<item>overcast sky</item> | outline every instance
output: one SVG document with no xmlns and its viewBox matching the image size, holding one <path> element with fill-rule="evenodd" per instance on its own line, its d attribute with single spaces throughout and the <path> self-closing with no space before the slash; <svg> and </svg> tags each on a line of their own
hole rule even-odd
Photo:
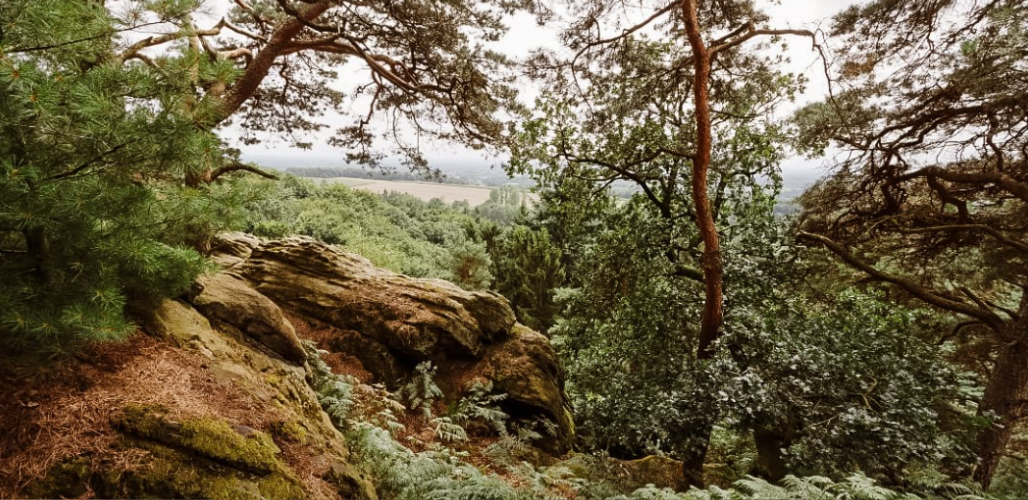
<svg viewBox="0 0 1028 500">
<path fill-rule="evenodd" d="M 313 150 L 303 150 L 290 147 L 285 142 L 272 140 L 258 145 L 246 146 L 238 143 L 232 144 L 241 149 L 245 160 L 276 167 L 292 165 L 331 166 L 344 166 L 344 152 L 327 146 L 323 136 L 310 139 L 314 144 Z M 765 8 L 772 18 L 772 26 L 780 28 L 828 29 L 828 18 L 854 1 L 850 0 L 782 0 L 778 2 L 768 1 Z M 539 27 L 534 17 L 527 14 L 519 14 L 510 19 L 508 35 L 495 47 L 516 59 L 522 58 L 533 49 L 540 47 L 557 47 L 560 23 Z M 792 62 L 788 70 L 807 75 L 809 82 L 807 90 L 796 105 L 822 99 L 828 93 L 821 62 L 807 41 L 797 40 L 789 44 L 789 56 Z M 482 154 L 457 145 L 434 142 L 422 145 L 430 164 L 438 167 L 457 166 L 464 168 L 480 165 L 484 169 L 500 163 L 502 159 L 486 157 Z M 790 177 L 810 177 L 817 172 L 822 162 L 818 160 L 811 161 L 791 157 L 783 163 L 783 172 Z M 214 15 L 232 3 L 231 0 L 216 0 L 210 4 Z M 231 140 L 239 134 L 229 128 L 222 135 Z M 536 92 L 526 87 L 525 97 L 529 102 Z"/>
</svg>

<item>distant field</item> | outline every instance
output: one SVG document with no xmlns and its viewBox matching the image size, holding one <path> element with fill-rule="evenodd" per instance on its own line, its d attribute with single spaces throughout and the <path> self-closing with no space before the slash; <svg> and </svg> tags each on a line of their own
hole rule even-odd
<svg viewBox="0 0 1028 500">
<path fill-rule="evenodd" d="M 379 193 L 388 192 L 399 192 L 409 194 L 426 201 L 436 198 L 440 198 L 447 203 L 451 203 L 455 201 L 466 201 L 473 206 L 481 205 L 489 199 L 491 188 L 450 184 L 444 184 L 428 182 L 394 181 L 341 177 L 312 180 L 324 182 L 338 182 L 354 188 Z"/>
</svg>

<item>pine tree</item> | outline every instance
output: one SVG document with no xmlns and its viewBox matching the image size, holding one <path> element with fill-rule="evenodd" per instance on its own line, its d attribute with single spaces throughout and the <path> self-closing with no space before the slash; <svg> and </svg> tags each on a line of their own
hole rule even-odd
<svg viewBox="0 0 1028 500">
<path fill-rule="evenodd" d="M 123 313 L 127 305 L 183 292 L 205 265 L 201 255 L 185 244 L 203 231 L 216 231 L 228 218 L 227 205 L 215 198 L 229 198 L 223 185 L 189 190 L 161 182 L 222 160 L 219 138 L 196 125 L 204 107 L 183 75 L 198 68 L 195 55 L 187 50 L 167 53 L 158 64 L 123 63 L 115 58 L 118 32 L 128 28 L 128 22 L 114 18 L 102 3 L 67 0 L 13 0 L 0 3 L 0 183 L 0 334 L 4 338 L 5 352 L 57 354 L 83 342 L 123 338 L 134 329 Z"/>
<path fill-rule="evenodd" d="M 497 290 L 511 301 L 520 321 L 529 327 L 544 331 L 552 326 L 558 309 L 553 297 L 554 289 L 563 285 L 565 280 L 565 272 L 561 260 L 561 252 L 553 242 L 546 229 L 533 230 L 528 227 L 519 225 L 512 228 L 504 234 L 493 257 L 494 261 Z"/>
</svg>

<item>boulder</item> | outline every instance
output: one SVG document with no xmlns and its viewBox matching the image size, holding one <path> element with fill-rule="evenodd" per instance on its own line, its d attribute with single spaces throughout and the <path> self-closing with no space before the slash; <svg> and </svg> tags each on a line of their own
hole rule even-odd
<svg viewBox="0 0 1028 500">
<path fill-rule="evenodd" d="M 546 337 L 517 323 L 508 300 L 492 292 L 468 292 L 446 281 L 413 278 L 375 267 L 368 260 L 307 238 L 288 238 L 257 245 L 246 261 L 231 270 L 249 281 L 255 289 L 292 313 L 320 325 L 317 334 L 306 333 L 324 349 L 353 356 L 382 383 L 395 388 L 418 362 L 431 361 L 439 368 L 439 384 L 449 401 L 460 399 L 477 380 L 491 380 L 498 391 L 509 395 L 504 404 L 513 417 L 529 420 L 541 417 L 555 424 L 557 434 L 544 445 L 547 450 L 558 455 L 567 451 L 573 438 L 573 424 L 563 393 L 563 380 L 555 352 Z"/>
<path fill-rule="evenodd" d="M 257 237 L 246 233 L 238 232 L 228 232 L 217 235 L 213 240 L 211 244 L 211 259 L 224 268 L 230 268 L 242 262 L 249 257 L 252 250 L 261 244 L 262 240 Z"/>
<path fill-rule="evenodd" d="M 152 336 L 160 338 L 174 345 L 191 348 L 200 352 L 210 359 L 216 357 L 207 344 L 218 337 L 207 319 L 189 305 L 177 300 L 165 299 L 143 318 L 143 327 Z"/>
<path fill-rule="evenodd" d="M 363 257 L 336 251 L 327 245 L 305 238 L 289 238 L 263 244 L 254 249 L 250 258 L 237 270 L 260 291 L 285 308 L 345 330 L 354 330 L 374 339 L 405 358 L 414 361 L 430 360 L 439 363 L 456 358 L 474 359 L 481 357 L 485 344 L 507 334 L 515 321 L 512 309 L 504 297 L 488 292 L 468 292 L 447 281 L 412 278 L 375 267 Z"/>
<path fill-rule="evenodd" d="M 190 302 L 210 320 L 231 326 L 287 360 L 302 366 L 306 359 L 306 354 L 292 326 L 284 317 L 280 308 L 267 297 L 256 291 L 244 281 L 229 273 L 223 272 L 212 275 L 204 276 L 197 280 L 190 294 Z"/>
<path fill-rule="evenodd" d="M 556 443 L 569 443 L 573 438 L 573 419 L 564 397 L 562 376 L 556 354 L 545 336 L 518 323 L 506 339 L 490 347 L 480 361 L 468 371 L 472 374 L 492 381 L 496 390 L 507 394 L 509 403 L 518 406 L 512 409 L 514 413 L 543 414 L 557 425 Z M 555 446 L 552 451 L 562 451 L 562 446 Z M 467 390 L 470 386 L 461 389 Z"/>
<path fill-rule="evenodd" d="M 661 456 L 649 456 L 635 460 L 625 461 L 612 458 L 575 453 L 568 458 L 554 465 L 568 469 L 578 477 L 595 482 L 603 482 L 617 491 L 626 495 L 637 489 L 650 485 L 685 492 L 689 487 L 684 474 L 682 462 Z"/>
</svg>

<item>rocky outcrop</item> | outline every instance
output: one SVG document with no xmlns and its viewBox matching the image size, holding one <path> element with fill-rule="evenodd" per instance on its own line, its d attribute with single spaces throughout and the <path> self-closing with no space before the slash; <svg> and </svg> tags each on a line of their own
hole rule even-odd
<svg viewBox="0 0 1028 500">
<path fill-rule="evenodd" d="M 225 272 L 199 278 L 190 294 L 190 302 L 209 319 L 235 329 L 290 361 L 299 364 L 305 363 L 306 355 L 291 325 L 284 317 L 280 308 L 271 300 L 255 290 L 242 280 L 230 273 Z"/>
<path fill-rule="evenodd" d="M 418 363 L 431 360 L 438 368 L 437 382 L 450 402 L 458 400 L 479 382 L 491 381 L 512 419 L 528 422 L 551 421 L 555 436 L 535 444 L 551 455 L 565 454 L 573 438 L 573 426 L 563 395 L 563 382 L 555 353 L 544 336 L 517 323 L 507 300 L 493 293 L 466 291 L 446 281 L 411 278 L 374 267 L 368 260 L 301 237 L 267 242 L 242 234 L 229 234 L 215 242 L 215 259 L 226 269 L 200 278 L 186 297 L 164 301 L 140 318 L 143 331 L 125 344 L 105 344 L 48 388 L 50 400 L 0 402 L 0 413 L 9 414 L 8 422 L 0 421 L 0 436 L 7 436 L 18 456 L 0 455 L 0 491 L 34 497 L 263 498 L 376 498 L 372 484 L 350 464 L 346 441 L 321 406 L 301 338 L 312 340 L 333 353 L 325 361 L 361 364 L 352 372 L 395 388 L 402 383 Z M 3 480 L 7 464 L 31 464 L 33 481 L 21 485 Z M 26 386 L 17 395 L 38 392 Z M 540 463 L 557 459 L 541 455 Z"/>
<path fill-rule="evenodd" d="M 492 292 L 468 292 L 447 281 L 411 278 L 376 267 L 360 256 L 337 251 L 330 246 L 305 238 L 291 238 L 258 244 L 244 262 L 233 267 L 232 272 L 249 281 L 256 290 L 290 312 L 333 328 L 327 338 L 318 338 L 322 347 L 355 357 L 383 383 L 395 387 L 417 362 L 432 361 L 439 369 L 440 385 L 450 399 L 458 399 L 477 381 L 492 380 L 496 389 L 507 394 L 506 404 L 513 416 L 528 419 L 540 417 L 556 424 L 557 434 L 547 447 L 556 454 L 566 452 L 573 437 L 573 424 L 563 396 L 563 381 L 556 356 L 546 337 L 517 323 L 507 300 Z"/>
<path fill-rule="evenodd" d="M 495 293 L 466 291 L 447 281 L 411 278 L 378 268 L 362 257 L 336 251 L 328 246 L 307 238 L 290 238 L 263 244 L 254 249 L 249 259 L 238 268 L 238 272 L 252 283 L 257 290 L 273 299 L 284 308 L 319 320 L 341 329 L 354 330 L 384 345 L 406 359 L 441 363 L 456 358 L 477 358 L 482 356 L 485 345 L 508 335 L 515 322 L 513 312 L 505 299 Z"/>
</svg>

